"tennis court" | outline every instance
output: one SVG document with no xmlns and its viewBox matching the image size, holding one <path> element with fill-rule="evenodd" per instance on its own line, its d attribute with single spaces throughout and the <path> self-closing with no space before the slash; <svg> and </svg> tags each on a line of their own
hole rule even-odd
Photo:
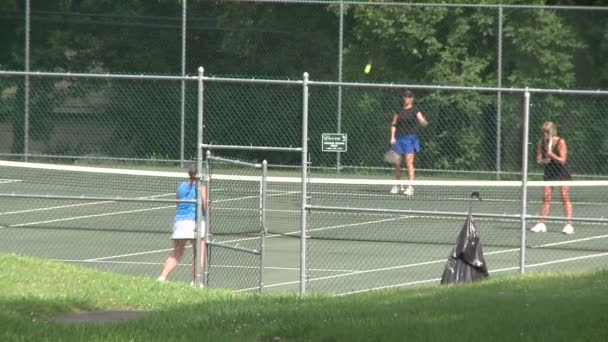
<svg viewBox="0 0 608 342">
<path fill-rule="evenodd" d="M 306 268 L 307 292 L 348 293 L 380 288 L 438 283 L 448 255 L 455 242 L 469 207 L 471 191 L 479 191 L 484 200 L 472 203 L 491 276 L 518 274 L 521 237 L 520 209 L 521 187 L 511 182 L 419 181 L 414 197 L 389 194 L 390 180 L 351 177 L 337 179 L 310 178 L 307 189 L 310 207 L 307 212 Z M 69 167 L 53 171 L 46 165 L 42 168 L 18 163 L 20 167 L 3 165 L 0 177 L 0 192 L 3 198 L 0 208 L 1 251 L 65 261 L 113 272 L 132 274 L 155 278 L 171 248 L 169 233 L 175 211 L 174 188 L 186 173 L 122 170 L 118 173 L 100 173 L 98 168 Z M 243 290 L 257 290 L 260 280 L 259 266 L 263 261 L 263 291 L 298 291 L 300 284 L 301 183 L 297 177 L 269 177 L 265 193 L 267 203 L 261 220 L 259 179 L 241 171 L 239 175 L 212 175 L 210 214 L 212 242 L 238 248 L 233 250 L 211 245 L 209 261 L 209 282 L 210 286 Z M 526 270 L 604 267 L 608 264 L 608 225 L 600 220 L 608 211 L 605 184 L 599 181 L 596 186 L 573 187 L 571 191 L 577 218 L 597 218 L 598 222 L 575 222 L 576 234 L 568 236 L 561 233 L 561 221 L 549 222 L 549 232 L 541 234 L 526 233 Z M 172 280 L 188 282 L 190 275 L 190 255 L 188 253 L 173 275 Z M 540 187 L 530 187 L 527 206 L 530 213 L 536 213 L 540 204 Z M 263 250 L 263 260 L 258 256 L 237 249 Z M 556 196 L 552 213 L 561 213 L 561 204 Z M 112 195 L 114 200 L 102 199 Z"/>
</svg>

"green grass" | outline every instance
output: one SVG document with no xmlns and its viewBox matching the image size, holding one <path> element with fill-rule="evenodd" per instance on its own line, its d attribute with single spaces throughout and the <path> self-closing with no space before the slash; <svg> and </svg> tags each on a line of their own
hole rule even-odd
<svg viewBox="0 0 608 342">
<path fill-rule="evenodd" d="M 438 286 L 429 288 L 382 291 L 344 297 L 314 296 L 303 298 L 293 295 L 269 295 L 237 294 L 221 290 L 196 289 L 176 283 L 161 284 L 149 279 L 113 274 L 66 264 L 13 255 L 0 255 L 0 340 L 7 341 L 329 341 L 604 341 L 608 332 L 608 270 L 579 273 L 546 273 L 520 278 L 502 278 L 464 286 Z M 53 323 L 51 319 L 61 313 L 106 309 L 146 309 L 154 312 L 142 319 L 119 324 L 99 325 L 88 324 L 68 325 Z"/>
</svg>

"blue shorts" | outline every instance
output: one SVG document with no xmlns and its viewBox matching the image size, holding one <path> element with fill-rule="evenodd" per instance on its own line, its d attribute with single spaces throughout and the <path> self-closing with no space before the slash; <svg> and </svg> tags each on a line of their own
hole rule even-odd
<svg viewBox="0 0 608 342">
<path fill-rule="evenodd" d="M 401 155 L 406 154 L 411 154 L 420 151 L 420 143 L 415 133 L 410 135 L 400 136 L 396 138 L 396 143 L 392 146 L 392 150 Z"/>
</svg>

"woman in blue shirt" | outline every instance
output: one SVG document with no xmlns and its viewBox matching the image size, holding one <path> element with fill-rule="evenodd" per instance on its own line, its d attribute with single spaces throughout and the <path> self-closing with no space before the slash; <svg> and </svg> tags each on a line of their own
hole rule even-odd
<svg viewBox="0 0 608 342">
<path fill-rule="evenodd" d="M 196 200 L 197 196 L 197 192 L 196 179 L 197 171 L 195 166 L 191 166 L 188 171 L 189 179 L 180 183 L 176 191 L 177 203 L 176 212 L 171 239 L 173 240 L 173 250 L 171 254 L 164 263 L 163 270 L 157 281 L 164 282 L 180 261 L 183 256 L 186 244 L 189 241 L 193 247 L 192 280 L 194 282 L 195 275 L 196 237 L 196 203 L 181 202 L 184 200 Z M 206 203 L 207 191 L 205 185 L 202 185 L 201 191 L 203 205 Z M 205 241 L 201 241 L 201 264 L 204 264 L 205 248 Z M 204 216 L 201 221 L 201 235 L 205 235 Z M 203 216 L 205 207 L 203 207 Z"/>
</svg>

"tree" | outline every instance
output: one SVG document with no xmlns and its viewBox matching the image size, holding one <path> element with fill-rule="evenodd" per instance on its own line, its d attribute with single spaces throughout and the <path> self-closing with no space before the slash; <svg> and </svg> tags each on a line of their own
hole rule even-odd
<svg viewBox="0 0 608 342">
<path fill-rule="evenodd" d="M 362 60 L 373 59 L 377 81 L 422 84 L 477 86 L 496 86 L 496 72 L 497 10 L 481 8 L 458 8 L 411 6 L 377 6 L 351 5 L 349 9 L 349 22 L 354 26 L 344 58 L 353 65 L 346 73 L 353 79 L 361 79 L 361 74 L 356 65 L 362 65 Z M 573 55 L 585 45 L 579 42 L 573 29 L 559 16 L 548 10 L 513 10 L 506 11 L 504 22 L 504 86 L 562 88 L 575 85 Z M 427 168 L 472 169 L 481 165 L 491 169 L 494 158 L 493 146 L 495 131 L 494 94 L 451 92 L 434 92 L 424 98 L 424 106 L 429 109 L 431 120 L 436 123 L 429 135 L 431 140 L 426 155 L 435 157 L 425 160 Z M 520 108 L 518 99 L 510 103 L 507 98 L 505 122 L 519 122 Z M 505 137 L 518 142 L 518 130 L 511 130 Z M 544 105 L 560 107 L 561 102 L 554 99 Z M 518 169 L 516 165 L 509 165 L 513 169 Z"/>
</svg>

